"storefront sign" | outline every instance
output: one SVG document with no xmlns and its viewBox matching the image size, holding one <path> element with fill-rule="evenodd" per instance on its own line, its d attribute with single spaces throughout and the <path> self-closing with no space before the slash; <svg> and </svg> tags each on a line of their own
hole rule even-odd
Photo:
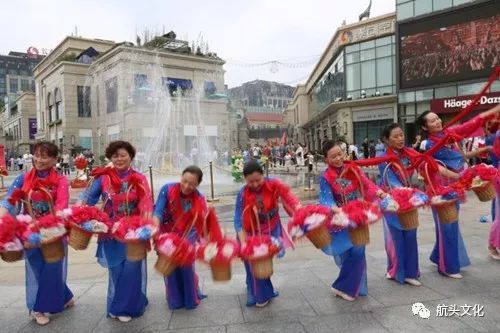
<svg viewBox="0 0 500 333">
<path fill-rule="evenodd" d="M 353 119 L 353 122 L 372 121 L 386 119 L 393 119 L 394 117 L 394 112 L 392 108 L 385 108 L 383 109 L 377 109 L 358 111 L 353 111 L 352 115 Z"/>
<path fill-rule="evenodd" d="M 30 118 L 28 119 L 29 129 L 29 138 L 30 140 L 34 140 L 37 132 L 37 122 L 36 118 Z"/>
<path fill-rule="evenodd" d="M 436 99 L 432 100 L 431 105 L 431 110 L 436 113 L 453 113 L 458 112 L 462 110 L 472 103 L 475 96 L 470 95 L 468 96 L 463 96 L 450 98 Z M 500 103 L 500 92 L 483 95 L 476 105 L 475 110 L 485 110 L 491 108 Z"/>
</svg>

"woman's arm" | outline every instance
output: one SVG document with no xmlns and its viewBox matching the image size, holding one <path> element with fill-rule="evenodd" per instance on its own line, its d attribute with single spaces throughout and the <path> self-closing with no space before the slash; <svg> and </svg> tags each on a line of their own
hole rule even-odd
<svg viewBox="0 0 500 333">
<path fill-rule="evenodd" d="M 459 135 L 465 138 L 470 136 L 477 130 L 483 126 L 488 119 L 496 114 L 500 113 L 500 104 L 489 110 L 482 113 L 470 120 L 462 124 L 451 127 L 447 130 L 457 135 Z"/>
<path fill-rule="evenodd" d="M 245 240 L 245 233 L 243 229 L 243 223 L 242 219 L 243 211 L 243 196 L 244 188 L 246 187 L 243 187 L 238 194 L 236 200 L 235 204 L 234 221 L 234 227 L 239 239 L 242 244 Z"/>
<path fill-rule="evenodd" d="M 451 179 L 455 179 L 455 180 L 460 178 L 460 175 L 440 165 L 438 167 L 438 172 L 444 177 Z"/>
<path fill-rule="evenodd" d="M 11 204 L 9 203 L 8 199 L 16 189 L 18 189 L 22 188 L 24 181 L 24 174 L 20 174 L 20 175 L 16 177 L 14 181 L 9 188 L 7 194 L 4 199 L 0 202 L 0 217 L 10 213 L 11 215 L 15 215 L 15 211 L 14 213 L 15 207 Z"/>
<path fill-rule="evenodd" d="M 54 210 L 57 211 L 64 210 L 62 209 L 68 208 L 69 202 L 69 188 L 67 178 L 64 176 L 59 176 L 58 179 L 58 183 L 56 191 L 56 199 L 54 203 Z"/>
<path fill-rule="evenodd" d="M 100 177 L 98 178 L 93 180 L 91 183 L 90 187 L 87 188 L 81 195 L 78 203 L 80 204 L 84 203 L 90 206 L 93 206 L 97 204 L 99 200 L 102 193 L 102 178 Z"/>
<path fill-rule="evenodd" d="M 153 214 L 153 221 L 158 225 L 162 224 L 163 222 L 164 211 L 166 206 L 166 203 L 168 199 L 169 186 L 170 185 L 166 184 L 161 189 L 159 193 L 154 207 Z"/>
</svg>

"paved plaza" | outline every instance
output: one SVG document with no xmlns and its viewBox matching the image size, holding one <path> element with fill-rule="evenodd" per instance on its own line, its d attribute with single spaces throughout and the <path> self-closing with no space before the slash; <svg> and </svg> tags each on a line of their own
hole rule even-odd
<svg viewBox="0 0 500 333">
<path fill-rule="evenodd" d="M 295 251 L 289 250 L 283 259 L 275 260 L 273 282 L 280 295 L 264 309 L 245 307 L 245 272 L 241 262 L 234 263 L 232 281 L 225 283 L 213 283 L 207 266 L 197 264 L 201 287 L 208 296 L 195 310 L 169 310 L 166 304 L 163 280 L 152 268 L 157 257 L 153 254 L 148 257 L 148 293 L 149 303 L 145 315 L 128 323 L 122 323 L 105 317 L 105 308 L 108 274 L 96 262 L 94 256 L 96 245 L 94 240 L 86 251 L 69 250 L 68 283 L 75 296 L 77 306 L 52 317 L 52 322 L 47 327 L 39 327 L 29 317 L 25 305 L 24 262 L 9 264 L 0 261 L 0 332 L 255 332 L 488 332 L 500 332 L 500 264 L 487 257 L 487 240 L 490 223 L 479 223 L 480 216 L 489 214 L 489 204 L 480 202 L 471 194 L 461 210 L 461 228 L 472 264 L 463 271 L 464 279 L 456 280 L 440 276 L 428 259 L 434 240 L 434 227 L 429 210 L 421 210 L 418 236 L 422 287 L 404 286 L 385 278 L 386 255 L 384 250 L 382 224 L 378 223 L 371 228 L 371 243 L 367 246 L 368 282 L 369 295 L 351 303 L 333 296 L 329 288 L 339 271 L 332 259 L 316 249 L 307 241 L 300 243 Z M 216 206 L 226 234 L 233 234 L 232 221 L 234 195 L 222 198 Z M 421 302 L 430 310 L 430 318 L 426 320 L 412 314 L 412 303 Z M 298 187 L 294 190 L 306 203 L 315 201 L 315 196 Z M 442 316 L 437 316 L 438 305 Z M 72 199 L 78 194 L 73 191 Z"/>
</svg>

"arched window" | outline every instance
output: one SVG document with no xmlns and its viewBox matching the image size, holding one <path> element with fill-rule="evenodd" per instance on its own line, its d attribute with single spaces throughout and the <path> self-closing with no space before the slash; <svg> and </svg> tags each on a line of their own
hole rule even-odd
<svg viewBox="0 0 500 333">
<path fill-rule="evenodd" d="M 62 100 L 61 93 L 59 88 L 55 88 L 54 92 L 55 100 L 55 120 L 61 119 L 62 111 Z"/>
<path fill-rule="evenodd" d="M 49 122 L 50 123 L 54 120 L 53 115 L 54 104 L 54 100 L 53 95 L 49 92 L 47 95 L 47 108 L 48 112 Z"/>
</svg>

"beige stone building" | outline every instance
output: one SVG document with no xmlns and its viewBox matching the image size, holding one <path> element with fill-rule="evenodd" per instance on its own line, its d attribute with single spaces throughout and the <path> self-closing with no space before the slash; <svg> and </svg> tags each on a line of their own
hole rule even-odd
<svg viewBox="0 0 500 333">
<path fill-rule="evenodd" d="M 98 144 L 93 146 L 96 153 L 101 154 L 109 141 L 121 138 L 133 142 L 139 149 L 138 159 L 150 149 L 188 157 L 195 146 L 199 154 L 211 152 L 216 148 L 220 151 L 228 150 L 231 144 L 231 128 L 234 122 L 230 120 L 224 84 L 223 60 L 215 56 L 199 55 L 188 53 L 172 52 L 167 49 L 148 49 L 127 43 L 118 45 L 99 57 L 90 67 L 90 86 L 92 118 L 94 121 Z"/>
<path fill-rule="evenodd" d="M 35 136 L 37 128 L 36 121 L 35 94 L 32 92 L 25 92 L 20 95 L 11 105 L 6 108 L 2 115 L 2 122 L 4 137 L 3 136 L 6 156 L 16 155 L 17 156 L 30 152 L 35 141 Z"/>
<path fill-rule="evenodd" d="M 294 127 L 293 142 L 305 143 L 311 150 L 320 150 L 323 142 L 327 139 L 341 139 L 358 144 L 366 137 L 370 140 L 378 140 L 383 127 L 397 119 L 395 34 L 395 14 L 391 13 L 352 24 L 339 26 L 306 82 L 295 89 L 292 101 L 285 110 L 287 122 Z"/>
<path fill-rule="evenodd" d="M 67 37 L 56 46 L 53 51 L 40 62 L 34 69 L 38 132 L 36 138 L 48 140 L 55 143 L 61 148 L 76 152 L 84 148 L 93 149 L 95 120 L 82 111 L 87 103 L 89 97 L 82 88 L 89 85 L 89 64 L 82 52 L 92 47 L 95 51 L 102 53 L 110 49 L 115 43 L 111 41 L 73 37 Z"/>
</svg>

